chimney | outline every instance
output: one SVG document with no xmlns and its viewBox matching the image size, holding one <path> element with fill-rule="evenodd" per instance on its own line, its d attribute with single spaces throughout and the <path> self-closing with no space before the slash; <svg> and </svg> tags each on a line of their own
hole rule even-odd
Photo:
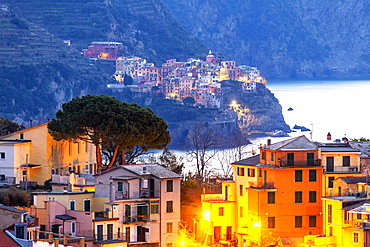
<svg viewBox="0 0 370 247">
<path fill-rule="evenodd" d="M 268 146 L 271 145 L 271 139 L 267 139 L 267 144 Z"/>
<path fill-rule="evenodd" d="M 331 136 L 330 132 L 328 132 L 327 137 L 328 142 L 330 139 L 331 141 Z"/>
</svg>

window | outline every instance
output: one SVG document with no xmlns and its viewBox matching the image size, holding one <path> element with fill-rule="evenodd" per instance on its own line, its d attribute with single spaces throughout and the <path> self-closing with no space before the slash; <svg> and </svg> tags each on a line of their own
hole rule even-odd
<svg viewBox="0 0 370 247">
<path fill-rule="evenodd" d="M 360 220 L 362 219 L 362 214 L 358 213 L 357 215 L 357 219 Z"/>
<path fill-rule="evenodd" d="M 85 153 L 88 153 L 88 142 L 85 142 Z"/>
<path fill-rule="evenodd" d="M 303 195 L 302 191 L 295 191 L 295 203 L 302 203 L 302 193 Z"/>
<path fill-rule="evenodd" d="M 91 200 L 90 199 L 86 199 L 85 201 L 84 199 L 84 211 L 90 212 L 91 210 Z"/>
<path fill-rule="evenodd" d="M 302 228 L 302 216 L 295 216 L 295 228 Z"/>
<path fill-rule="evenodd" d="M 80 154 L 80 142 L 77 142 L 77 154 Z"/>
<path fill-rule="evenodd" d="M 167 184 L 166 188 L 167 190 L 165 191 L 169 192 L 173 192 L 173 180 L 167 180 Z"/>
<path fill-rule="evenodd" d="M 333 236 L 333 227 L 329 227 L 329 236 Z"/>
<path fill-rule="evenodd" d="M 172 213 L 173 211 L 173 201 L 167 201 L 166 204 L 166 212 L 168 213 Z"/>
<path fill-rule="evenodd" d="M 353 235 L 353 241 L 354 243 L 358 243 L 359 241 L 359 233 L 358 232 L 354 232 Z"/>
<path fill-rule="evenodd" d="M 0 152 L 0 159 L 5 159 L 5 152 Z"/>
<path fill-rule="evenodd" d="M 268 196 L 267 200 L 268 204 L 274 204 L 275 202 L 275 192 L 268 192 L 267 196 Z"/>
<path fill-rule="evenodd" d="M 302 170 L 295 170 L 295 182 L 302 182 L 303 181 L 302 176 Z"/>
<path fill-rule="evenodd" d="M 262 177 L 262 170 L 258 170 L 259 173 L 259 177 Z"/>
<path fill-rule="evenodd" d="M 316 203 L 317 201 L 316 200 L 316 196 L 317 192 L 315 191 L 309 191 L 309 203 Z"/>
<path fill-rule="evenodd" d="M 24 133 L 20 133 L 20 139 L 23 140 L 24 138 Z"/>
<path fill-rule="evenodd" d="M 350 156 L 343 156 L 342 161 L 342 165 L 345 166 L 350 166 Z"/>
<path fill-rule="evenodd" d="M 334 177 L 328 177 L 328 188 L 333 188 L 333 180 L 336 178 Z"/>
<path fill-rule="evenodd" d="M 72 144 L 70 141 L 68 144 L 68 155 L 71 156 L 72 154 Z"/>
<path fill-rule="evenodd" d="M 224 207 L 219 207 L 219 216 L 224 216 Z"/>
<path fill-rule="evenodd" d="M 248 177 L 255 177 L 255 169 L 251 168 L 248 168 Z"/>
<path fill-rule="evenodd" d="M 76 210 L 75 207 L 75 200 L 71 200 L 70 203 L 70 210 Z"/>
<path fill-rule="evenodd" d="M 172 243 L 168 242 L 170 243 L 166 243 L 166 247 L 172 247 L 173 246 Z"/>
<path fill-rule="evenodd" d="M 71 222 L 71 232 L 72 236 L 75 236 L 76 232 L 76 222 Z"/>
<path fill-rule="evenodd" d="M 287 165 L 290 166 L 294 166 L 294 153 L 288 153 L 287 156 Z"/>
<path fill-rule="evenodd" d="M 243 218 L 243 208 L 244 207 L 240 206 L 240 210 L 239 214 L 240 218 Z"/>
<path fill-rule="evenodd" d="M 159 212 L 159 201 L 152 201 L 151 204 L 151 214 L 158 214 Z"/>
<path fill-rule="evenodd" d="M 314 153 L 307 153 L 307 166 L 314 166 Z"/>
<path fill-rule="evenodd" d="M 261 159 L 264 160 L 265 160 L 265 151 L 262 151 L 261 154 Z"/>
<path fill-rule="evenodd" d="M 237 170 L 237 175 L 240 176 L 244 176 L 244 168 L 240 167 L 238 167 Z"/>
<path fill-rule="evenodd" d="M 172 233 L 173 231 L 172 226 L 172 222 L 167 222 L 167 233 Z"/>
<path fill-rule="evenodd" d="M 268 217 L 268 228 L 275 228 L 275 217 Z"/>
<path fill-rule="evenodd" d="M 317 181 L 316 170 L 309 170 L 309 182 L 316 182 Z"/>
<path fill-rule="evenodd" d="M 275 153 L 271 153 L 271 161 L 274 161 L 275 159 Z"/>
<path fill-rule="evenodd" d="M 316 227 L 316 216 L 309 216 L 309 227 Z"/>
<path fill-rule="evenodd" d="M 328 205 L 328 213 L 327 211 L 328 217 L 328 223 L 332 223 L 332 205 Z"/>
<path fill-rule="evenodd" d="M 243 185 L 239 185 L 239 192 L 240 196 L 243 196 Z"/>
<path fill-rule="evenodd" d="M 103 240 L 103 225 L 98 225 L 97 228 L 97 240 L 99 241 Z"/>
<path fill-rule="evenodd" d="M 117 183 L 118 185 L 118 191 L 122 192 L 123 190 L 123 182 L 119 182 Z"/>
</svg>

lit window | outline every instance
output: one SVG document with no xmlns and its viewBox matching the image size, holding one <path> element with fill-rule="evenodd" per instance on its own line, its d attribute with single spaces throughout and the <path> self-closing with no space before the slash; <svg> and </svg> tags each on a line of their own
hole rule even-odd
<svg viewBox="0 0 370 247">
<path fill-rule="evenodd" d="M 224 216 L 224 208 L 223 207 L 219 207 L 219 216 Z"/>
<path fill-rule="evenodd" d="M 358 243 L 359 241 L 359 233 L 355 232 L 353 234 L 353 241 L 354 243 Z"/>
<path fill-rule="evenodd" d="M 167 222 L 167 233 L 172 233 L 173 229 L 172 228 L 172 222 Z"/>
<path fill-rule="evenodd" d="M 275 228 L 275 217 L 268 217 L 268 228 Z"/>
</svg>

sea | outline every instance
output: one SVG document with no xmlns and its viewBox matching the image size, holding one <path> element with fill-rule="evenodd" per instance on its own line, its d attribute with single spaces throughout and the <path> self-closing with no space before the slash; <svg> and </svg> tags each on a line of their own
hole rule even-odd
<svg viewBox="0 0 370 247">
<path fill-rule="evenodd" d="M 330 133 L 333 141 L 337 139 L 340 140 L 345 137 L 349 139 L 362 137 L 370 139 L 370 78 L 368 79 L 272 79 L 268 80 L 267 87 L 275 96 L 279 100 L 285 121 L 289 125 L 293 132 L 289 133 L 287 137 L 271 137 L 269 136 L 251 139 L 252 144 L 244 147 L 245 153 L 243 158 L 247 158 L 258 152 L 259 146 L 267 143 L 268 138 L 273 143 L 293 137 L 303 135 L 307 136 L 310 140 L 318 142 L 327 142 L 327 134 Z M 194 161 L 187 155 L 185 151 L 177 150 L 173 152 L 179 157 L 182 157 L 185 162 L 185 172 L 194 170 Z M 220 161 L 225 158 L 223 153 L 219 153 L 212 159 L 209 169 L 217 173 L 223 173 Z M 308 131 L 293 130 L 294 125 L 302 126 L 310 130 Z M 230 158 L 231 162 L 237 161 Z"/>
</svg>

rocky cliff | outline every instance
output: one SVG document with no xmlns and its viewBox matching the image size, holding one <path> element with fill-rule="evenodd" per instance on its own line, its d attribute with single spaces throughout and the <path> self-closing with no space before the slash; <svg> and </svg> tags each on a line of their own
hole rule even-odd
<svg viewBox="0 0 370 247">
<path fill-rule="evenodd" d="M 349 0 L 338 1 L 320 0 L 290 0 L 286 1 L 274 0 L 262 0 L 258 1 L 248 0 L 229 0 L 225 1 L 197 0 L 163 0 L 178 20 L 211 49 L 222 53 L 226 56 L 244 64 L 257 66 L 265 77 L 352 77 L 369 75 L 370 63 L 369 47 L 370 43 L 369 35 L 370 19 L 369 13 L 370 3 L 364 0 L 355 1 Z"/>
</svg>

